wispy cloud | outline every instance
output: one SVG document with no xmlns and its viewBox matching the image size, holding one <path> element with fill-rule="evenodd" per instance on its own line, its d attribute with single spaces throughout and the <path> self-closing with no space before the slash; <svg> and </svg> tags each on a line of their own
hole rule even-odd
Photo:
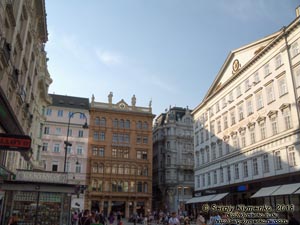
<svg viewBox="0 0 300 225">
<path fill-rule="evenodd" d="M 96 51 L 96 55 L 100 62 L 108 66 L 110 66 L 119 65 L 123 63 L 123 57 L 118 53 L 110 51 L 106 51 L 97 49 Z"/>
</svg>

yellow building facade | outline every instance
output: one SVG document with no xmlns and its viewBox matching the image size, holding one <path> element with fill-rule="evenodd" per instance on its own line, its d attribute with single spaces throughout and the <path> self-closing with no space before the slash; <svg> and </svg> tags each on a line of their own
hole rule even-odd
<svg viewBox="0 0 300 225">
<path fill-rule="evenodd" d="M 151 101 L 148 107 L 137 107 L 135 95 L 131 100 L 131 105 L 127 104 L 123 99 L 115 104 L 112 101 L 112 92 L 108 97 L 108 103 L 95 102 L 95 98 L 92 96 L 90 111 L 88 159 L 87 170 L 87 183 L 88 187 L 85 192 L 86 196 L 85 204 L 85 208 L 97 211 L 103 210 L 107 216 L 111 211 L 115 213 L 120 212 L 122 216 L 127 218 L 135 212 L 145 215 L 151 209 L 152 191 L 152 121 L 154 117 L 151 107 Z"/>
</svg>

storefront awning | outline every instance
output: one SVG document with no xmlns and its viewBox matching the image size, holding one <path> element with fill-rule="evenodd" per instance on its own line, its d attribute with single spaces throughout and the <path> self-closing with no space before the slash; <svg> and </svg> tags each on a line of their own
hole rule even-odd
<svg viewBox="0 0 300 225">
<path fill-rule="evenodd" d="M 216 196 L 217 195 L 206 195 L 208 196 L 194 197 L 186 202 L 186 204 L 196 203 L 209 202 L 212 198 Z"/>
<path fill-rule="evenodd" d="M 293 193 L 298 189 L 300 188 L 300 183 L 296 183 L 292 184 L 288 184 L 280 186 L 280 188 L 276 190 L 276 191 L 271 194 L 273 196 L 284 195 L 288 195 Z"/>
<path fill-rule="evenodd" d="M 229 194 L 230 193 L 221 193 L 216 195 L 211 199 L 209 200 L 211 201 L 219 201 Z"/>
<path fill-rule="evenodd" d="M 278 189 L 279 189 L 280 185 L 276 186 L 274 186 L 262 188 L 253 195 L 250 197 L 253 198 L 262 197 L 269 196 Z"/>
</svg>

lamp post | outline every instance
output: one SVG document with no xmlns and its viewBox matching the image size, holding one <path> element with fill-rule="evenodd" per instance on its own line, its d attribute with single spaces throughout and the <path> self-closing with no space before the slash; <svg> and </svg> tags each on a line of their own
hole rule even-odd
<svg viewBox="0 0 300 225">
<path fill-rule="evenodd" d="M 84 113 L 80 112 L 74 112 L 70 114 L 69 117 L 67 129 L 67 134 L 66 141 L 64 141 L 65 146 L 65 150 L 64 167 L 64 172 L 66 172 L 66 168 L 67 152 L 68 146 L 72 146 L 72 144 L 68 141 L 69 135 L 70 122 L 72 117 L 76 114 L 80 114 L 84 116 L 85 120 L 85 122 L 83 126 L 81 126 L 85 129 L 87 129 L 88 128 L 87 119 L 86 115 Z"/>
</svg>

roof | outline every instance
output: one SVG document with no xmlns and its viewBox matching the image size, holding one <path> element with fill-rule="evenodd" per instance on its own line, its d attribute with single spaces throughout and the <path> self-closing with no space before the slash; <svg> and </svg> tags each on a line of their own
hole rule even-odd
<svg viewBox="0 0 300 225">
<path fill-rule="evenodd" d="M 67 96 L 63 95 L 49 94 L 52 98 L 52 102 L 51 106 L 55 106 L 69 108 L 84 109 L 89 110 L 89 99 L 87 98 L 79 97 Z"/>
</svg>

